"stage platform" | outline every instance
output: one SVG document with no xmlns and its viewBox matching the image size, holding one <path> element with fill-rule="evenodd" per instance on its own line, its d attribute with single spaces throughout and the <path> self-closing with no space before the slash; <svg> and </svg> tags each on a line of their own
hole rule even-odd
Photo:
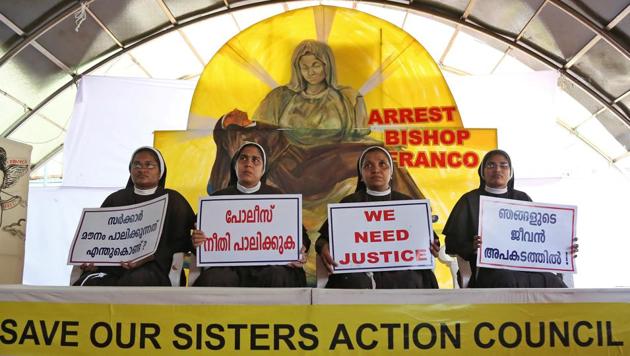
<svg viewBox="0 0 630 356">
<path fill-rule="evenodd" d="M 150 288 L 0 286 L 0 355 L 177 355 L 181 354 L 262 355 L 394 355 L 399 353 L 449 355 L 473 355 L 483 352 L 490 355 L 630 355 L 630 296 L 629 289 L 493 289 L 439 290 L 360 290 L 217 288 Z"/>
</svg>

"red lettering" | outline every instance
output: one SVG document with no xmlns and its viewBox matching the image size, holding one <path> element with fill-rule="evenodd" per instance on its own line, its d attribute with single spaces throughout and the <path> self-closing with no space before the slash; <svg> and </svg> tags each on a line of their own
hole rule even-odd
<svg viewBox="0 0 630 356">
<path fill-rule="evenodd" d="M 388 242 L 395 241 L 394 236 L 394 230 L 387 230 L 383 231 L 383 240 L 384 242 Z"/>
<path fill-rule="evenodd" d="M 396 239 L 399 241 L 403 241 L 408 239 L 409 237 L 409 233 L 407 230 L 403 229 L 399 230 L 396 230 Z"/>
<path fill-rule="evenodd" d="M 399 152 L 398 156 L 399 158 L 399 165 L 402 167 L 411 167 L 415 165 L 412 162 L 413 154 L 410 152 Z"/>
<path fill-rule="evenodd" d="M 381 221 L 381 217 L 383 212 L 382 210 L 377 210 L 375 211 L 371 210 L 369 211 L 364 211 L 364 214 L 368 222 L 377 221 Z"/>
<path fill-rule="evenodd" d="M 371 242 L 381 242 L 381 236 L 382 232 L 378 231 L 371 231 L 370 233 L 369 231 L 370 241 Z"/>
<path fill-rule="evenodd" d="M 405 144 L 400 142 L 400 133 L 399 131 L 391 130 L 385 130 L 384 135 L 384 143 L 386 146 L 390 145 L 394 145 Z"/>
<path fill-rule="evenodd" d="M 406 122 L 411 123 L 413 123 L 413 119 L 412 116 L 413 112 L 411 109 L 407 108 L 403 108 L 399 109 L 400 122 L 401 124 Z"/>
<path fill-rule="evenodd" d="M 452 167 L 457 168 L 461 166 L 461 154 L 458 152 L 452 152 L 449 156 L 448 162 L 450 167 Z"/>
<path fill-rule="evenodd" d="M 390 124 L 391 123 L 396 124 L 398 123 L 397 118 L 397 110 L 395 109 L 384 109 L 383 112 L 384 116 L 384 120 L 386 124 Z"/>
<path fill-rule="evenodd" d="M 414 252 L 410 250 L 405 250 L 401 252 L 401 256 L 402 260 L 406 262 L 410 262 L 413 261 L 414 257 Z"/>
<path fill-rule="evenodd" d="M 385 263 L 390 262 L 390 256 L 392 253 L 392 251 L 381 251 L 381 256 L 382 254 Z"/>
<path fill-rule="evenodd" d="M 370 116 L 368 121 L 368 125 L 378 124 L 381 125 L 384 123 L 379 111 L 375 109 L 371 111 Z"/>
<path fill-rule="evenodd" d="M 470 138 L 470 131 L 466 130 L 458 130 L 457 133 L 457 143 L 458 145 L 462 145 L 464 141 Z"/>
<path fill-rule="evenodd" d="M 450 145 L 454 144 L 455 140 L 455 132 L 451 130 L 442 130 L 441 133 L 440 141 L 441 141 L 443 145 Z"/>
<path fill-rule="evenodd" d="M 384 221 L 395 221 L 394 210 L 390 209 L 391 210 L 385 210 L 383 211 L 384 215 Z"/>
<path fill-rule="evenodd" d="M 420 250 L 416 250 L 416 256 L 415 256 L 417 261 L 423 261 L 427 259 L 426 253 L 426 249 L 422 249 Z"/>
<path fill-rule="evenodd" d="M 409 133 L 409 144 L 414 145 L 418 145 L 422 144 L 422 132 L 424 131 L 418 130 L 411 130 Z"/>
<path fill-rule="evenodd" d="M 429 109 L 429 117 L 430 121 L 434 122 L 438 122 L 442 120 L 441 108 L 437 107 L 432 107 L 430 108 Z"/>
<path fill-rule="evenodd" d="M 439 136 L 439 131 L 437 130 L 427 130 L 423 133 L 425 133 L 424 138 L 425 145 L 431 144 L 432 145 L 437 145 L 440 143 Z"/>
<path fill-rule="evenodd" d="M 415 119 L 416 122 L 426 122 L 428 121 L 427 116 L 427 108 L 425 107 L 418 107 L 414 109 Z"/>
<path fill-rule="evenodd" d="M 474 168 L 478 166 L 479 166 L 479 156 L 474 152 L 466 152 L 463 157 L 464 165 L 469 168 Z"/>
<path fill-rule="evenodd" d="M 446 166 L 446 161 L 445 152 L 430 152 L 430 167 L 435 169 L 436 165 L 441 168 L 447 167 Z"/>
<path fill-rule="evenodd" d="M 445 107 L 442 107 L 442 109 L 445 113 L 446 111 L 446 120 L 449 122 L 453 121 L 453 112 L 457 110 L 456 109 L 454 106 L 449 106 Z"/>
<path fill-rule="evenodd" d="M 365 242 L 366 244 L 368 241 L 367 232 L 355 232 L 355 243 Z"/>
<path fill-rule="evenodd" d="M 379 262 L 378 252 L 370 252 L 367 255 L 367 259 L 369 264 L 370 263 L 374 264 Z"/>
</svg>

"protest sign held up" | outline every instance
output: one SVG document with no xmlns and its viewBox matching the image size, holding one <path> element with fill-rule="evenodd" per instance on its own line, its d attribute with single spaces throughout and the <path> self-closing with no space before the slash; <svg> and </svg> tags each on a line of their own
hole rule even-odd
<svg viewBox="0 0 630 356">
<path fill-rule="evenodd" d="M 86 263 L 92 263 L 96 265 L 117 265 L 123 262 L 135 261 L 151 255 L 156 251 L 162 231 L 168 200 L 168 195 L 164 195 L 149 201 L 133 205 L 118 207 L 84 209 L 68 256 L 68 264 L 75 265 Z"/>
<path fill-rule="evenodd" d="M 201 198 L 198 217 L 198 226 L 208 238 L 197 250 L 197 264 L 201 266 L 231 266 L 282 265 L 299 259 L 302 237 L 302 217 L 301 212 L 302 196 L 298 194 L 277 195 L 215 196 Z"/>
<path fill-rule="evenodd" d="M 334 273 L 347 273 L 365 271 L 381 271 L 411 269 L 433 269 L 434 261 L 429 248 L 433 235 L 430 206 L 428 200 L 409 200 L 385 202 L 333 204 L 328 205 L 330 248 L 332 257 L 339 264 L 334 268 Z"/>
<path fill-rule="evenodd" d="M 575 272 L 574 258 L 571 249 L 574 242 L 576 222 L 577 206 L 572 206 L 521 201 L 481 196 L 480 203 L 479 234 L 483 239 L 482 245 L 478 254 L 477 266 L 484 267 L 530 271 Z"/>
</svg>

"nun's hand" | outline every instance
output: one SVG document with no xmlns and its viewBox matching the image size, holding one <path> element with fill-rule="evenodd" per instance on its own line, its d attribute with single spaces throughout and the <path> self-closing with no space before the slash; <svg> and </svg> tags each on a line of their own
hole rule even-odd
<svg viewBox="0 0 630 356">
<path fill-rule="evenodd" d="M 328 271 L 329 273 L 333 273 L 333 266 L 337 266 L 337 264 L 333 259 L 329 251 L 329 246 L 327 242 L 326 244 L 322 246 L 319 256 L 321 259 L 325 267 Z"/>
<path fill-rule="evenodd" d="M 579 245 L 576 243 L 578 239 L 576 236 L 573 240 L 574 243 L 573 243 L 569 249 L 569 251 L 573 256 L 573 258 L 577 258 L 579 249 Z"/>
<path fill-rule="evenodd" d="M 192 239 L 192 243 L 195 248 L 203 244 L 207 238 L 207 237 L 202 230 L 197 230 L 195 225 L 195 229 L 192 230 L 191 239 Z"/>
<path fill-rule="evenodd" d="M 85 272 L 95 272 L 97 271 L 97 267 L 92 263 L 84 263 L 80 265 L 80 269 Z"/>
<path fill-rule="evenodd" d="M 430 244 L 430 251 L 433 256 L 437 258 L 439 254 L 440 246 L 440 244 L 439 239 L 435 239 L 434 237 L 434 239 Z"/>
<path fill-rule="evenodd" d="M 241 127 L 245 127 L 250 125 L 253 121 L 249 120 L 246 112 L 241 111 L 237 109 L 235 109 L 223 116 L 223 127 L 226 128 L 231 125 L 236 125 Z"/>
<path fill-rule="evenodd" d="M 302 268 L 306 264 L 307 258 L 306 248 L 302 245 L 300 252 L 300 259 L 292 262 L 288 263 L 288 266 L 294 268 Z"/>
<path fill-rule="evenodd" d="M 482 237 L 477 235 L 473 237 L 473 250 L 475 250 L 479 249 L 482 243 Z"/>
<path fill-rule="evenodd" d="M 132 270 L 140 267 L 146 263 L 154 260 L 154 254 L 150 256 L 146 257 L 137 261 L 123 262 L 121 262 L 121 267 L 127 270 Z"/>
</svg>

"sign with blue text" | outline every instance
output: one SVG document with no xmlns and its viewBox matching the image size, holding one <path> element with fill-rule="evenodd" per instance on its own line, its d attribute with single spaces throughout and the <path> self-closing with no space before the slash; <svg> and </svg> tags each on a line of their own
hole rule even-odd
<svg viewBox="0 0 630 356">
<path fill-rule="evenodd" d="M 480 201 L 479 228 L 479 236 L 482 236 L 482 244 L 478 252 L 477 265 L 483 267 L 529 271 L 570 272 L 575 272 L 575 263 L 572 251 L 575 235 L 577 207 L 573 206 L 521 201 L 481 196 Z"/>
</svg>

